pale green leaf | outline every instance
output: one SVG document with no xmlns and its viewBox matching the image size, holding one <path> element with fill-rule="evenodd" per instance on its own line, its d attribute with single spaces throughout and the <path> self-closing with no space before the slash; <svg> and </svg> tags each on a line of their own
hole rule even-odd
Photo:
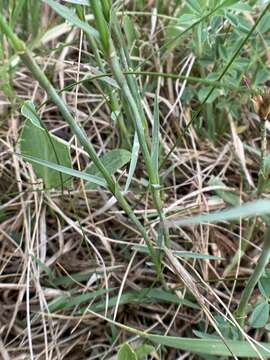
<svg viewBox="0 0 270 360">
<path fill-rule="evenodd" d="M 62 17 L 66 19 L 69 23 L 81 29 L 87 33 L 92 37 L 99 39 L 99 33 L 85 21 L 80 20 L 79 18 L 73 10 L 68 8 L 69 7 L 64 6 L 57 2 L 53 0 L 41 0 L 46 3 L 56 12 Z"/>
<path fill-rule="evenodd" d="M 133 143 L 132 151 L 131 156 L 131 161 L 130 163 L 128 175 L 125 187 L 125 192 L 127 192 L 129 188 L 130 184 L 132 180 L 133 175 L 135 171 L 138 159 L 140 146 L 138 138 L 137 132 L 135 132 Z"/>
<path fill-rule="evenodd" d="M 137 356 L 138 360 L 142 360 L 146 359 L 147 356 L 154 352 L 155 352 L 155 348 L 152 346 L 147 344 L 143 344 L 139 346 L 135 349 L 135 352 Z"/>
<path fill-rule="evenodd" d="M 258 351 L 264 358 L 270 358 L 270 345 L 267 343 L 261 343 L 262 346 L 254 345 L 258 352 L 255 351 L 253 347 L 246 341 L 226 340 L 226 345 L 222 340 L 216 339 L 198 339 L 181 337 L 177 337 L 157 335 L 149 334 L 148 336 L 146 333 L 144 337 L 150 340 L 155 343 L 178 349 L 185 351 L 189 351 L 193 353 L 208 355 L 225 356 L 246 357 L 255 359 L 259 358 Z"/>
<path fill-rule="evenodd" d="M 270 299 L 270 278 L 268 277 L 261 277 L 258 285 L 261 293 L 266 299 Z"/>
<path fill-rule="evenodd" d="M 51 162 L 47 161 L 31 156 L 21 155 L 24 159 L 32 163 L 37 163 L 35 164 L 41 165 L 50 169 L 55 170 L 58 172 L 82 179 L 95 184 L 95 185 L 102 186 L 106 188 L 107 186 L 106 182 L 101 178 L 96 176 L 90 175 L 84 172 L 75 170 L 74 169 L 65 167 Z"/>
<path fill-rule="evenodd" d="M 101 161 L 106 168 L 109 172 L 111 174 L 113 174 L 119 169 L 128 163 L 130 160 L 131 155 L 130 152 L 124 149 L 116 149 L 109 152 L 100 158 Z M 102 177 L 102 175 L 98 169 L 95 164 L 91 164 L 86 170 L 87 174 L 95 176 Z M 93 183 L 88 183 L 90 184 L 86 184 L 86 189 L 94 189 L 98 186 L 97 185 Z"/>
<path fill-rule="evenodd" d="M 176 257 L 185 258 L 199 259 L 212 260 L 223 260 L 223 258 L 222 257 L 206 254 L 196 252 L 188 251 L 180 251 L 172 250 L 172 252 Z M 149 253 L 148 247 L 144 245 L 136 245 L 132 246 L 132 248 L 137 251 L 144 253 Z M 162 248 L 157 247 L 157 249 L 162 251 Z"/>
<path fill-rule="evenodd" d="M 65 2 L 76 4 L 82 5 L 85 6 L 89 6 L 89 0 L 62 0 Z"/>
<path fill-rule="evenodd" d="M 137 358 L 136 354 L 132 349 L 127 343 L 126 343 L 122 345 L 119 351 L 117 356 L 117 360 L 137 360 Z"/>
<path fill-rule="evenodd" d="M 214 223 L 221 221 L 226 221 L 237 220 L 240 218 L 254 217 L 270 213 L 270 200 L 261 199 L 256 201 L 246 203 L 240 206 L 228 209 L 222 211 L 214 212 L 208 214 L 193 216 L 193 217 L 176 220 L 167 221 L 166 223 L 168 227 L 179 225 L 177 226 L 205 223 L 209 222 Z"/>
<path fill-rule="evenodd" d="M 49 133 L 47 129 L 43 128 L 40 120 L 33 103 L 29 101 L 26 101 L 22 108 L 22 113 L 27 119 L 22 129 L 19 141 L 20 141 L 21 154 L 25 157 L 33 156 L 38 159 L 61 165 L 67 167 L 71 167 L 71 162 L 69 146 L 65 141 Z M 51 169 L 35 162 L 30 161 L 37 176 L 43 180 L 45 188 L 58 188 L 60 187 L 71 188 L 72 184 L 72 178 L 66 174 L 63 174 L 55 169 Z"/>
<path fill-rule="evenodd" d="M 254 328 L 260 328 L 264 327 L 267 323 L 269 319 L 269 303 L 267 302 L 263 302 L 256 306 L 253 311 L 249 320 L 249 324 Z"/>
</svg>

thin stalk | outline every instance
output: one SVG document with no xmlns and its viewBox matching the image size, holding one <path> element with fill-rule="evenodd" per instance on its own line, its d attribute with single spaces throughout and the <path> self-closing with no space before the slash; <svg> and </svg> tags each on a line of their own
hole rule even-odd
<svg viewBox="0 0 270 360">
<path fill-rule="evenodd" d="M 122 114 L 118 98 L 116 92 L 112 90 L 110 86 L 106 84 L 103 84 L 103 88 L 105 92 L 108 96 L 108 101 L 111 114 L 118 114 L 116 119 L 116 123 L 119 128 L 120 136 L 120 145 L 126 148 L 130 149 L 131 147 L 130 137 Z M 85 32 L 86 37 L 95 57 L 97 63 L 102 72 L 105 73 L 105 69 L 103 65 L 102 60 L 100 56 L 97 44 L 94 38 L 89 35 L 89 33 Z M 84 13 L 78 12 L 78 16 L 84 21 L 85 21 Z"/>
<path fill-rule="evenodd" d="M 107 184 L 108 188 L 116 198 L 121 207 L 137 227 L 148 246 L 150 255 L 158 271 L 158 274 L 161 275 L 161 266 L 153 246 L 144 227 L 137 218 L 132 209 L 123 195 L 117 182 L 113 178 L 101 161 L 96 153 L 94 148 L 83 128 L 75 121 L 64 102 L 46 76 L 40 68 L 23 42 L 13 32 L 2 15 L 0 13 L 0 28 L 6 35 L 15 51 L 17 52 L 23 62 L 30 71 L 34 77 L 39 83 L 41 87 L 45 90 L 47 94 L 55 104 L 72 131 L 77 137 L 87 153 L 88 153 L 91 159 L 102 174 Z"/>
<path fill-rule="evenodd" d="M 264 238 L 264 243 L 261 255 L 255 268 L 253 273 L 250 277 L 243 292 L 236 312 L 236 316 L 238 319 L 239 323 L 242 327 L 244 326 L 249 300 L 255 287 L 263 273 L 265 268 L 269 262 L 270 256 L 270 228 L 268 228 Z"/>
<path fill-rule="evenodd" d="M 131 119 L 136 129 L 140 146 L 144 159 L 151 186 L 151 191 L 155 206 L 159 215 L 160 221 L 162 227 L 166 245 L 169 243 L 169 234 L 168 229 L 164 226 L 165 222 L 165 218 L 162 207 L 162 204 L 159 187 L 159 177 L 155 170 L 151 160 L 151 158 L 147 142 L 147 130 L 143 126 L 145 122 L 144 115 L 141 108 L 141 104 L 139 104 L 137 86 L 135 83 L 134 79 L 126 79 L 121 69 L 121 67 L 113 41 L 108 32 L 109 37 L 106 42 L 102 41 L 102 34 L 108 27 L 98 0 L 90 0 L 89 2 L 92 7 L 93 14 L 96 20 L 96 25 L 100 35 L 105 56 L 106 56 L 111 68 L 113 76 L 122 90 L 124 101 L 130 109 L 127 114 L 132 114 Z M 123 39 L 119 34 L 119 30 L 116 23 L 115 27 L 115 34 L 119 36 L 119 42 L 122 43 Z M 122 53 L 122 57 L 125 62 L 125 65 L 128 65 L 128 59 L 126 59 L 126 54 Z M 115 23 L 118 19 L 114 17 L 113 19 Z"/>
</svg>

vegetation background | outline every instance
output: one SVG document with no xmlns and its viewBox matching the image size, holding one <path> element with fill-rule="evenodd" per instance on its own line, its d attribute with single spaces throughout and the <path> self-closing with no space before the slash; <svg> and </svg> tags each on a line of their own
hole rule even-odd
<svg viewBox="0 0 270 360">
<path fill-rule="evenodd" d="M 268 123 L 270 111 L 270 5 L 269 1 L 207 0 L 62 0 L 0 0 L 0 238 L 0 359 L 116 359 L 120 360 L 159 359 L 205 359 L 270 358 L 270 324 L 269 320 L 270 274 L 268 263 L 270 252 L 270 217 L 269 182 L 270 160 L 267 143 L 270 127 Z"/>
</svg>

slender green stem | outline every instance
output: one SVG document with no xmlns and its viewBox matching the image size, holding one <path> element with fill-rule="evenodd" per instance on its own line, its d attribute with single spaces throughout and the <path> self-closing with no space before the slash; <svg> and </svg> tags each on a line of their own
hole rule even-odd
<svg viewBox="0 0 270 360">
<path fill-rule="evenodd" d="M 117 94 L 110 86 L 104 83 L 103 88 L 108 98 L 109 107 L 112 114 L 116 115 L 116 123 L 119 129 L 120 137 L 120 146 L 130 149 L 131 147 L 130 137 L 123 117 Z M 91 36 L 88 32 L 85 32 L 85 35 L 89 44 L 90 45 L 97 63 L 102 72 L 105 73 L 105 68 L 101 59 L 98 48 L 95 38 Z M 81 20 L 85 21 L 85 16 L 81 13 L 77 13 Z"/>
<path fill-rule="evenodd" d="M 6 35 L 14 49 L 19 55 L 22 61 L 27 67 L 35 78 L 43 88 L 51 99 L 55 104 L 74 134 L 75 134 L 86 151 L 103 176 L 111 193 L 115 196 L 119 204 L 136 226 L 143 237 L 149 249 L 150 254 L 154 263 L 157 268 L 159 275 L 161 274 L 161 266 L 157 256 L 156 251 L 151 243 L 147 233 L 144 227 L 137 218 L 132 209 L 121 192 L 119 185 L 113 178 L 101 161 L 96 153 L 94 148 L 83 129 L 74 119 L 63 101 L 44 73 L 40 68 L 23 42 L 14 34 L 1 14 L 0 15 L 0 28 Z"/>
<path fill-rule="evenodd" d="M 157 210 L 163 230 L 166 246 L 169 242 L 169 234 L 168 229 L 164 226 L 165 218 L 162 207 L 162 203 L 159 188 L 158 190 L 159 180 L 157 172 L 156 172 L 152 163 L 147 141 L 147 128 L 145 116 L 141 105 L 137 85 L 133 77 L 128 77 L 126 78 L 122 70 L 116 48 L 109 34 L 109 44 L 102 42 L 103 49 L 111 68 L 114 77 L 122 91 L 124 101 L 128 108 L 128 114 L 136 129 L 140 146 L 144 159 L 151 186 L 151 191 L 155 206 Z M 102 40 L 102 31 L 108 27 L 98 0 L 90 0 L 89 2 L 92 7 L 92 10 L 95 18 L 98 31 L 100 31 L 100 36 Z M 119 42 L 122 49 L 124 45 L 122 35 L 117 22 L 117 18 L 111 11 L 112 23 L 112 27 Z M 118 49 L 120 52 L 120 57 L 127 71 L 129 64 L 130 64 L 127 53 Z"/>
<path fill-rule="evenodd" d="M 265 268 L 269 262 L 270 256 L 270 228 L 268 228 L 264 238 L 264 243 L 261 255 L 255 268 L 254 271 L 250 277 L 242 294 L 236 313 L 236 317 L 238 318 L 239 324 L 243 327 L 245 320 L 249 300 L 255 287 L 263 273 Z"/>
</svg>

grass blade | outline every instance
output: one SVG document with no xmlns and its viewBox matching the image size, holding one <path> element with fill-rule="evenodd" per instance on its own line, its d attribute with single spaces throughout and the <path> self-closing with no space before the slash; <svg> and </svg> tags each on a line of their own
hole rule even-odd
<svg viewBox="0 0 270 360">
<path fill-rule="evenodd" d="M 236 207 L 217 212 L 215 212 L 208 214 L 195 216 L 190 218 L 186 218 L 177 220 L 171 220 L 166 222 L 166 226 L 170 227 L 178 225 L 179 226 L 188 225 L 192 225 L 209 222 L 214 223 L 221 221 L 227 221 L 236 220 L 240 218 L 254 217 L 257 216 L 268 214 L 270 213 L 270 200 L 262 199 L 255 201 L 246 203 L 243 205 Z"/>
<path fill-rule="evenodd" d="M 17 154 L 20 156 L 24 159 L 32 163 L 32 162 L 46 167 L 62 173 L 65 174 L 82 179 L 95 184 L 103 187 L 106 188 L 106 182 L 101 178 L 96 176 L 90 175 L 84 172 L 78 171 L 71 168 L 69 168 L 44 160 L 31 156 Z"/>
</svg>

